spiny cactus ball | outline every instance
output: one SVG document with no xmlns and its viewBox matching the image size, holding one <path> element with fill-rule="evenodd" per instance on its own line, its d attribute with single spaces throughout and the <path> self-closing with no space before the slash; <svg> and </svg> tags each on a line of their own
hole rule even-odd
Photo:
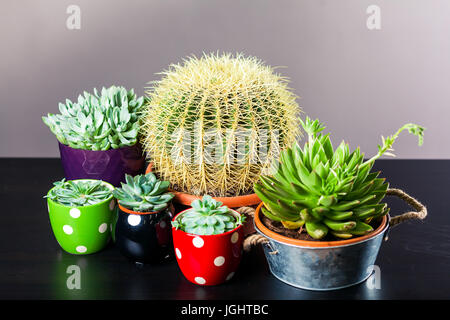
<svg viewBox="0 0 450 320">
<path fill-rule="evenodd" d="M 251 193 L 252 187 L 262 172 L 266 170 L 282 149 L 291 145 L 299 134 L 299 124 L 297 118 L 300 109 L 296 101 L 296 96 L 289 90 L 287 79 L 275 73 L 272 67 L 265 65 L 259 59 L 238 54 L 206 54 L 199 58 L 193 56 L 185 59 L 183 63 L 171 65 L 164 73 L 161 80 L 152 82 L 146 92 L 148 100 L 144 108 L 143 123 L 141 127 L 142 144 L 157 173 L 165 180 L 170 181 L 175 190 L 197 195 L 208 194 L 214 196 L 233 196 Z"/>
</svg>

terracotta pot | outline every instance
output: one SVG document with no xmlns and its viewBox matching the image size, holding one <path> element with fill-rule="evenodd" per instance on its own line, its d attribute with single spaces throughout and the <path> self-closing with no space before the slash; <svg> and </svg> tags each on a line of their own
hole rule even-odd
<svg viewBox="0 0 450 320">
<path fill-rule="evenodd" d="M 219 284 L 231 279 L 234 275 L 239 265 L 242 254 L 242 248 L 244 237 L 243 224 L 234 229 L 225 233 L 214 235 L 197 235 L 178 230 L 172 227 L 173 241 L 176 256 L 179 267 L 186 278 L 192 283 L 206 286 Z M 172 219 L 174 220 L 187 211 L 192 209 L 188 209 L 181 212 Z M 236 215 L 240 214 L 233 210 Z"/>
<path fill-rule="evenodd" d="M 384 216 L 379 226 L 372 232 L 364 236 L 344 240 L 332 241 L 316 241 L 298 240 L 281 235 L 268 229 L 260 219 L 262 202 L 256 210 L 254 218 L 256 231 L 269 240 L 263 245 L 265 255 L 268 262 L 271 273 L 280 280 L 295 287 L 312 290 L 330 290 L 344 288 L 361 282 L 367 279 L 372 273 L 375 261 L 379 251 L 383 238 L 389 227 L 388 216 Z"/>
<path fill-rule="evenodd" d="M 135 212 L 124 207 L 119 204 L 117 210 L 113 225 L 112 232 L 113 239 L 121 253 L 132 261 L 144 263 L 152 263 L 161 261 L 168 256 L 171 251 L 172 239 L 171 230 L 172 206 L 160 211 L 152 212 Z"/>
<path fill-rule="evenodd" d="M 238 208 L 240 207 L 257 205 L 262 202 L 254 192 L 253 194 L 239 196 L 229 197 L 212 197 L 217 201 L 219 201 L 230 208 Z M 173 199 L 173 201 L 181 205 L 190 206 L 192 202 L 197 199 L 201 199 L 203 196 L 198 196 L 186 193 L 173 190 L 168 190 L 176 195 Z M 146 173 L 152 172 L 153 163 L 150 163 L 146 169 Z"/>
</svg>

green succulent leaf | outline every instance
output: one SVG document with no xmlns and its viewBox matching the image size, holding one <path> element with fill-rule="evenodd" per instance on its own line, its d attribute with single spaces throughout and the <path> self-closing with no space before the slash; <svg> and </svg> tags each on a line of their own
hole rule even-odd
<svg viewBox="0 0 450 320">
<path fill-rule="evenodd" d="M 59 103 L 58 107 L 61 114 L 52 114 L 42 117 L 43 122 L 47 125 L 61 143 L 77 149 L 96 150 L 106 150 L 119 148 L 136 144 L 139 130 L 139 115 L 142 110 L 143 102 L 143 97 L 137 97 L 133 90 L 128 91 L 123 87 L 111 86 L 110 88 L 102 88 L 100 95 L 95 88 L 93 94 L 86 92 L 79 96 L 77 101 L 73 102 L 67 99 L 65 104 Z"/>
<path fill-rule="evenodd" d="M 48 198 L 64 206 L 75 207 L 91 205 L 101 202 L 111 197 L 112 192 L 112 188 L 100 180 L 68 180 L 62 179 L 61 181 L 53 182 L 54 186 L 44 198 Z"/>
<path fill-rule="evenodd" d="M 340 239 L 345 239 L 366 234 L 372 231 L 373 227 L 368 223 L 390 212 L 386 204 L 381 202 L 385 195 L 389 185 L 383 178 L 378 178 L 380 172 L 372 172 L 374 161 L 392 149 L 393 144 L 401 132 L 405 130 L 418 137 L 420 146 L 423 142 L 423 136 L 424 128 L 414 124 L 407 124 L 400 128 L 395 134 L 382 139 L 383 143 L 378 148 L 378 153 L 368 160 L 364 162 L 364 154 L 357 147 L 352 153 L 348 144 L 343 141 L 334 151 L 328 134 L 321 134 L 325 126 L 317 120 L 312 120 L 307 117 L 300 122 L 308 136 L 308 140 L 302 148 L 295 142 L 292 147 L 282 151 L 279 160 L 273 163 L 271 167 L 276 168 L 271 175 L 262 175 L 259 182 L 254 184 L 254 190 L 263 202 L 262 213 L 271 220 L 281 222 L 286 228 L 293 228 L 299 220 L 305 223 L 307 233 L 314 239 L 323 239 L 328 233 Z"/>
<path fill-rule="evenodd" d="M 133 177 L 127 174 L 125 177 L 126 183 L 121 183 L 121 188 L 115 188 L 113 194 L 118 200 L 119 204 L 135 212 L 149 212 L 160 211 L 168 207 L 169 203 L 173 198 L 175 194 L 168 192 L 169 182 L 158 180 L 154 174 L 150 172 L 145 175 L 137 175 Z"/>
<path fill-rule="evenodd" d="M 204 195 L 202 199 L 194 200 L 191 204 L 192 208 L 184 213 L 171 223 L 176 228 L 189 233 L 201 235 L 210 235 L 221 234 L 232 230 L 244 223 L 245 217 L 241 215 L 238 216 L 232 213 L 232 212 L 227 206 L 223 206 L 223 203 L 214 199 L 208 195 Z"/>
</svg>

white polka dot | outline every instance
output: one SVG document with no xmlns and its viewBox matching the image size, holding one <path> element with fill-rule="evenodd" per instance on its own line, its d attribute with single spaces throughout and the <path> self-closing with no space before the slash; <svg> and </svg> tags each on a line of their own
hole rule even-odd
<svg viewBox="0 0 450 320">
<path fill-rule="evenodd" d="M 140 223 L 141 219 L 142 218 L 138 215 L 129 215 L 127 221 L 128 219 L 128 223 L 132 226 L 136 226 Z"/>
<path fill-rule="evenodd" d="M 227 281 L 231 279 L 234 275 L 236 273 L 232 272 L 226 277 L 226 279 Z"/>
<path fill-rule="evenodd" d="M 76 249 L 77 252 L 82 253 L 86 252 L 87 250 L 88 249 L 84 246 L 77 246 Z"/>
<path fill-rule="evenodd" d="M 195 247 L 200 248 L 204 246 L 204 240 L 202 238 L 198 237 L 194 237 L 192 242 Z"/>
<path fill-rule="evenodd" d="M 73 233 L 73 229 L 72 227 L 68 225 L 64 225 L 63 228 L 64 233 L 68 234 L 69 235 Z"/>
<path fill-rule="evenodd" d="M 111 211 L 114 209 L 115 205 L 115 201 L 116 200 L 112 199 L 109 204 L 109 207 Z"/>
<path fill-rule="evenodd" d="M 100 233 L 104 233 L 107 229 L 107 223 L 104 223 L 100 225 L 98 230 L 99 230 Z"/>
<path fill-rule="evenodd" d="M 205 284 L 206 282 L 207 281 L 203 278 L 201 277 L 195 277 L 194 281 L 195 279 L 195 283 L 196 282 L 199 284 Z"/>
<path fill-rule="evenodd" d="M 231 237 L 231 241 L 232 243 L 236 243 L 237 242 L 239 238 L 239 234 L 236 232 L 234 233 L 233 233 Z"/>
<path fill-rule="evenodd" d="M 180 250 L 177 248 L 175 249 L 176 255 L 178 258 L 179 259 L 183 258 L 182 257 Z"/>
<path fill-rule="evenodd" d="M 222 266 L 225 262 L 225 258 L 223 256 L 219 256 L 215 258 L 214 261 L 214 265 L 218 266 L 218 267 Z"/>
<path fill-rule="evenodd" d="M 160 228 L 164 229 L 166 226 L 166 222 L 165 221 L 161 221 L 160 224 Z"/>
<path fill-rule="evenodd" d="M 69 212 L 71 217 L 74 218 L 79 218 L 81 214 L 80 210 L 77 208 L 73 208 L 69 210 L 71 211 Z"/>
</svg>

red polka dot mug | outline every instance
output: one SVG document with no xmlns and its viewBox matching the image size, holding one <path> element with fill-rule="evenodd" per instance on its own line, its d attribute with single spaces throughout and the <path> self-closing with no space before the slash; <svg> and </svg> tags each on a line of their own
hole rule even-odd
<svg viewBox="0 0 450 320">
<path fill-rule="evenodd" d="M 244 233 L 243 230 L 243 225 L 240 225 L 232 230 L 221 234 L 213 235 L 199 235 L 188 233 L 179 229 L 172 227 L 173 243 L 177 262 L 184 276 L 191 282 L 198 285 L 217 285 L 229 280 L 233 277 L 239 265 L 241 258 Z M 191 209 L 188 209 L 181 212 L 173 218 L 173 221 L 184 213 Z M 231 210 L 234 215 L 240 215 L 237 211 Z"/>
</svg>

